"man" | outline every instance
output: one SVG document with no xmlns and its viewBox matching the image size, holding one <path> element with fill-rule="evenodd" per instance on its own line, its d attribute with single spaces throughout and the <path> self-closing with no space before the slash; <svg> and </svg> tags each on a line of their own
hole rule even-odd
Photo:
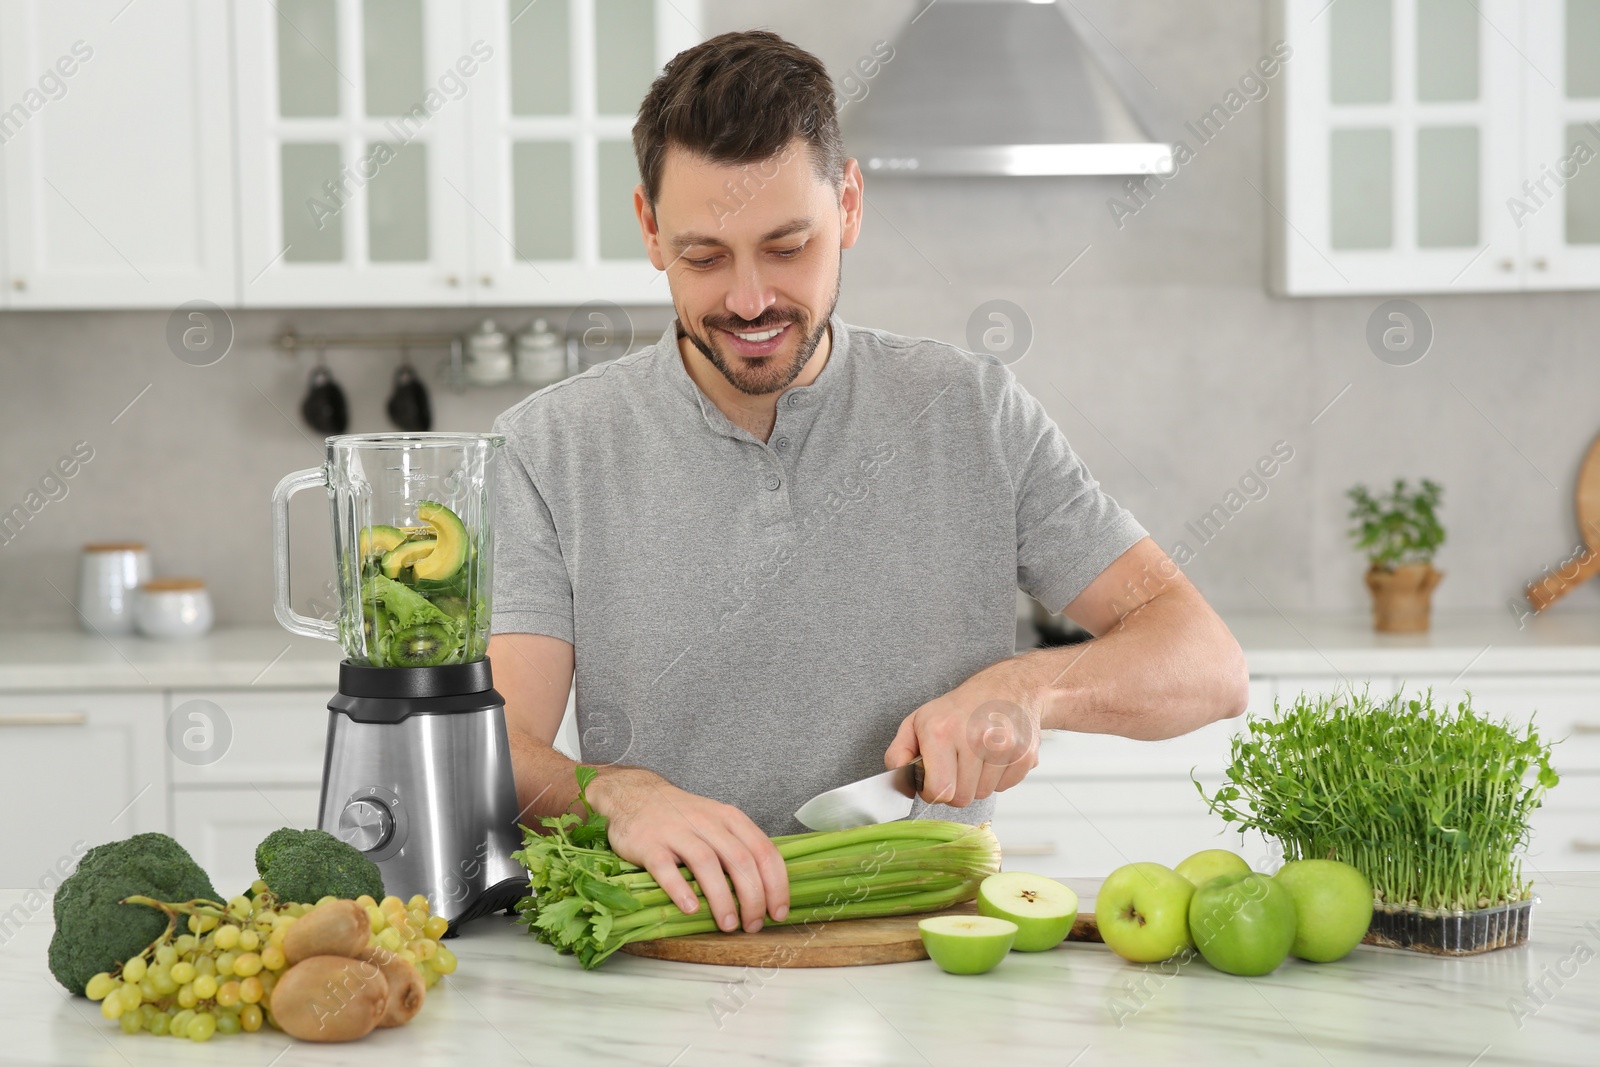
<svg viewBox="0 0 1600 1067">
<path fill-rule="evenodd" d="M 996 360 L 937 343 L 844 325 L 835 314 L 843 254 L 862 229 L 863 175 L 841 149 L 831 80 L 815 57 L 767 32 L 726 34 L 677 55 L 649 90 L 632 133 L 642 180 L 633 198 L 646 249 L 670 287 L 677 322 L 657 344 L 535 393 L 496 420 L 508 443 L 498 493 L 493 661 L 506 712 L 524 822 L 575 807 L 574 762 L 551 749 L 573 681 L 583 761 L 601 768 L 586 795 L 609 822 L 614 850 L 646 868 L 686 912 L 696 905 L 678 866 L 692 871 L 722 929 L 753 929 L 788 912 L 787 874 L 767 835 L 802 830 L 791 813 L 812 794 L 922 757 L 926 784 L 913 816 L 984 821 L 998 792 L 1016 784 L 1036 763 L 1039 728 L 1166 739 L 1243 710 L 1247 693 L 1243 655 L 1224 625 L 1134 519 L 1101 490 L 1040 406 Z M 1086 646 L 1013 655 L 1017 587 L 1096 634 Z"/>
</svg>

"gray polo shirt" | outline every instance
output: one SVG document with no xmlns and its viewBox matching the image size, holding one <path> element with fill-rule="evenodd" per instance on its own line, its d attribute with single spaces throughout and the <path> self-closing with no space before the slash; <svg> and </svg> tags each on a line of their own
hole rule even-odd
<svg viewBox="0 0 1600 1067">
<path fill-rule="evenodd" d="M 729 421 L 688 377 L 671 327 L 656 345 L 540 390 L 499 416 L 493 428 L 507 438 L 497 489 L 493 631 L 549 634 L 575 646 L 576 715 L 583 761 L 645 765 L 684 789 L 740 807 L 769 835 L 802 831 L 792 812 L 816 793 L 883 770 L 883 755 L 905 715 L 1014 651 L 1016 588 L 1058 611 L 1146 531 L 1098 485 L 1041 406 L 998 361 L 942 343 L 849 326 L 833 318 L 831 355 L 812 385 L 784 390 L 766 443 Z M 992 814 L 992 797 L 963 809 L 918 804 L 915 815 L 980 823 Z"/>
</svg>

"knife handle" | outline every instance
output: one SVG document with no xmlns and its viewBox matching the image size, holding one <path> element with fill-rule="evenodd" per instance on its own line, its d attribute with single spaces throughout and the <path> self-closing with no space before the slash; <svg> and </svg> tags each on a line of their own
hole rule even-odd
<svg viewBox="0 0 1600 1067">
<path fill-rule="evenodd" d="M 925 778 L 922 757 L 918 756 L 913 759 L 908 766 L 911 770 L 913 791 L 914 795 L 920 795 L 924 787 Z"/>
</svg>

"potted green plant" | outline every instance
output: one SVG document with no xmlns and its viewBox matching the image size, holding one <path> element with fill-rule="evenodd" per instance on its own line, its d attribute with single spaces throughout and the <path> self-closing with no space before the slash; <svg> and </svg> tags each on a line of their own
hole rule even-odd
<svg viewBox="0 0 1600 1067">
<path fill-rule="evenodd" d="M 1250 719 L 1244 732 L 1234 738 L 1225 782 L 1211 796 L 1194 780 L 1211 810 L 1241 832 L 1254 829 L 1282 843 L 1285 859 L 1330 858 L 1358 867 L 1374 887 L 1374 914 L 1366 943 L 1446 955 L 1466 955 L 1527 941 L 1535 895 L 1522 875 L 1520 854 L 1531 839 L 1530 818 L 1560 777 L 1550 764 L 1551 748 L 1533 726 L 1494 721 L 1472 707 L 1470 696 L 1453 707 L 1435 705 L 1432 692 L 1380 700 L 1363 693 L 1300 694 L 1292 707 Z"/>
<path fill-rule="evenodd" d="M 1348 515 L 1354 524 L 1349 532 L 1357 548 L 1366 553 L 1369 565 L 1365 580 L 1372 596 L 1374 629 L 1385 632 L 1420 632 L 1429 629 L 1432 591 L 1444 575 L 1431 564 L 1446 535 L 1437 515 L 1443 487 L 1425 477 L 1414 491 L 1404 479 L 1396 479 L 1390 492 L 1375 494 L 1361 483 L 1346 491 L 1353 505 Z"/>
</svg>

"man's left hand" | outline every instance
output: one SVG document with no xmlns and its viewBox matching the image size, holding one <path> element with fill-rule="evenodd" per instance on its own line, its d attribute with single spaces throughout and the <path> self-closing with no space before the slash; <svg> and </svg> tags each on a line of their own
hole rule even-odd
<svg viewBox="0 0 1600 1067">
<path fill-rule="evenodd" d="M 1037 765 L 1041 714 L 1038 694 L 1029 689 L 1011 661 L 1001 661 L 975 674 L 953 690 L 921 706 L 905 718 L 885 754 L 885 767 L 896 768 L 921 755 L 924 769 L 923 800 L 960 808 L 1017 784 Z"/>
</svg>

